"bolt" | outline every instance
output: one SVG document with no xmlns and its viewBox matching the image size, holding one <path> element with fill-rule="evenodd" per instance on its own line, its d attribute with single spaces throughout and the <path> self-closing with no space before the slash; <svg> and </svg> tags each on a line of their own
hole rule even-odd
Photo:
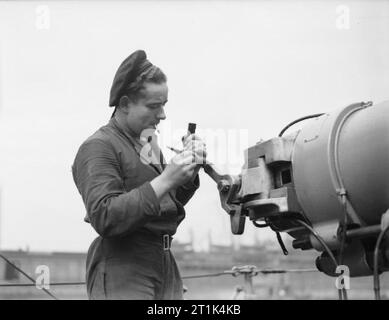
<svg viewBox="0 0 389 320">
<path fill-rule="evenodd" d="M 218 184 L 218 188 L 220 191 L 221 192 L 225 192 L 229 191 L 230 187 L 229 183 L 225 180 L 221 180 Z"/>
</svg>

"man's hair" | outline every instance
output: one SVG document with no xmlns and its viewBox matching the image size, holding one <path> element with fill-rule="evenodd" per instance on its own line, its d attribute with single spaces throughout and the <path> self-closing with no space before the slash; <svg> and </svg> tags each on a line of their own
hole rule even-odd
<svg viewBox="0 0 389 320">
<path fill-rule="evenodd" d="M 140 93 L 146 83 L 150 83 L 159 84 L 167 82 L 167 78 L 161 69 L 153 65 L 152 66 L 137 76 L 137 78 L 128 85 L 123 95 L 127 95 L 129 99 L 133 101 L 137 101 Z"/>
</svg>

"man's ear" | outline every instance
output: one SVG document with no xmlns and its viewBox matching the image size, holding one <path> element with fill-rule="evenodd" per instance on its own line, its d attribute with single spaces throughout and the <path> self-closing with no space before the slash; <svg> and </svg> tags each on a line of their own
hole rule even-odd
<svg viewBox="0 0 389 320">
<path fill-rule="evenodd" d="M 119 101 L 119 107 L 121 111 L 127 114 L 128 113 L 128 109 L 130 101 L 129 97 L 125 95 L 121 97 Z"/>
</svg>

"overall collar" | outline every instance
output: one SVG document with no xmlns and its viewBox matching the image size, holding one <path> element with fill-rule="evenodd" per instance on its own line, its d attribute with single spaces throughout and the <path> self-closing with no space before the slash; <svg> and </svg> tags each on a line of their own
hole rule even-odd
<svg viewBox="0 0 389 320">
<path fill-rule="evenodd" d="M 159 163 L 154 163 L 149 161 L 148 154 L 151 148 L 151 144 L 147 145 L 141 142 L 140 138 L 130 130 L 124 130 L 119 124 L 117 120 L 114 117 L 110 119 L 109 124 L 111 126 L 122 135 L 125 136 L 130 143 L 134 148 L 143 163 L 147 164 L 153 168 L 159 173 L 161 173 L 165 167 L 165 160 L 161 151 L 159 148 L 153 153 L 159 153 L 159 159 L 160 159 Z"/>
</svg>

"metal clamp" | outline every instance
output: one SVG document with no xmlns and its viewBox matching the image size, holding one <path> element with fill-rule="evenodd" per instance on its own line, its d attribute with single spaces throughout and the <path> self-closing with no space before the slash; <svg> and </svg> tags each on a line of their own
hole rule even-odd
<svg viewBox="0 0 389 320">
<path fill-rule="evenodd" d="M 251 277 L 258 275 L 258 270 L 256 266 L 252 265 L 247 265 L 243 266 L 234 266 L 231 271 L 233 276 L 236 277 L 241 274 L 247 275 Z"/>
</svg>

